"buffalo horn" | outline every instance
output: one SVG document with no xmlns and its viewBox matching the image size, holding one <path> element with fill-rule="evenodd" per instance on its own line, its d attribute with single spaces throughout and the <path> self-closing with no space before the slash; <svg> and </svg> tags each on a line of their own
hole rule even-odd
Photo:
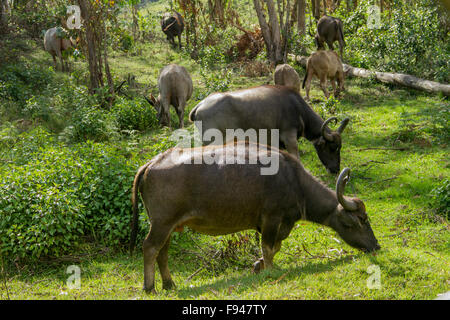
<svg viewBox="0 0 450 320">
<path fill-rule="evenodd" d="M 338 120 L 336 117 L 331 117 L 325 121 L 322 125 L 321 130 L 322 136 L 328 141 L 333 141 L 333 136 L 326 132 L 325 128 L 326 128 L 328 123 L 334 120 L 336 124 Z"/>
<path fill-rule="evenodd" d="M 350 119 L 349 118 L 345 118 L 341 123 L 339 128 L 337 130 L 338 133 L 341 134 L 342 134 L 343 131 L 348 124 Z"/>
<path fill-rule="evenodd" d="M 349 179 L 350 169 L 348 168 L 344 168 L 340 174 L 337 181 L 336 186 L 336 192 L 339 203 L 342 205 L 345 210 L 350 211 L 355 211 L 359 208 L 356 202 L 345 199 L 344 195 L 343 195 L 346 183 L 347 183 Z"/>
</svg>

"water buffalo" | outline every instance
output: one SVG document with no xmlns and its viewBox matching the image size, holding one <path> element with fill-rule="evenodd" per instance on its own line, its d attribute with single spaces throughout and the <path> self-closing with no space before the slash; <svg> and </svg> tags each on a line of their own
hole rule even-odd
<svg viewBox="0 0 450 320">
<path fill-rule="evenodd" d="M 158 79 L 159 96 L 156 99 L 151 93 L 149 98 L 145 99 L 153 106 L 154 106 L 158 113 L 158 119 L 162 125 L 170 126 L 170 104 L 175 107 L 179 120 L 179 127 L 181 128 L 185 126 L 183 120 L 186 103 L 192 95 L 193 91 L 193 82 L 187 70 L 182 66 L 171 64 L 161 70 Z"/>
<path fill-rule="evenodd" d="M 282 85 L 286 86 L 299 93 L 300 93 L 300 85 L 301 81 L 299 76 L 297 72 L 296 72 L 294 68 L 287 64 L 282 64 L 277 66 L 274 72 L 274 83 L 277 85 Z"/>
<path fill-rule="evenodd" d="M 340 55 L 343 60 L 343 48 L 345 44 L 343 32 L 343 25 L 342 21 L 338 18 L 333 17 L 325 15 L 320 18 L 317 24 L 317 31 L 315 37 L 315 42 L 318 49 L 324 49 L 324 42 L 326 42 L 330 50 L 334 50 L 333 44 L 335 41 L 339 41 Z"/>
<path fill-rule="evenodd" d="M 342 144 L 341 135 L 350 120 L 344 119 L 337 131 L 331 131 L 327 126 L 330 121 L 338 121 L 335 117 L 329 119 L 325 121 L 307 104 L 299 94 L 283 86 L 262 85 L 262 86 L 230 92 L 212 94 L 200 102 L 191 112 L 189 116 L 190 121 L 195 122 L 197 126 L 201 125 L 203 133 L 210 129 L 217 129 L 225 135 L 228 129 L 240 129 L 244 130 L 253 129 L 257 130 L 262 129 L 279 129 L 279 145 L 298 158 L 298 149 L 297 140 L 301 136 L 312 142 L 323 165 L 332 173 L 338 173 L 340 169 L 340 152 Z M 267 138 L 267 143 L 273 145 Z"/>
<path fill-rule="evenodd" d="M 64 60 L 66 60 L 63 56 L 63 52 L 75 46 L 75 42 L 71 40 L 73 39 L 63 37 L 64 29 L 59 27 L 56 27 L 49 29 L 45 32 L 44 39 L 44 49 L 52 55 L 55 67 L 55 70 L 57 70 L 57 66 L 56 55 L 60 59 L 61 65 L 61 71 L 70 70 L 67 61 L 66 62 L 66 69 L 64 65 Z"/>
<path fill-rule="evenodd" d="M 161 20 L 161 26 L 162 30 L 166 35 L 168 40 L 175 46 L 174 37 L 178 37 L 179 47 L 181 50 L 181 35 L 184 29 L 184 20 L 182 16 L 178 12 L 174 12 L 173 14 L 166 12 L 163 16 Z"/>
<path fill-rule="evenodd" d="M 344 74 L 342 62 L 334 51 L 328 50 L 329 51 L 319 50 L 320 51 L 313 52 L 307 61 L 306 68 L 306 73 L 303 82 L 302 88 L 305 88 L 306 83 L 306 99 L 309 100 L 309 92 L 312 78 L 315 76 L 319 79 L 321 88 L 326 98 L 328 99 L 329 95 L 327 88 L 327 79 L 330 79 L 333 89 L 335 98 L 339 96 L 340 92 L 344 90 Z M 339 87 L 336 86 L 336 80 L 337 80 Z"/>
<path fill-rule="evenodd" d="M 144 265 L 144 290 L 155 292 L 155 261 L 160 269 L 164 290 L 174 286 L 168 267 L 168 251 L 171 233 L 186 226 L 198 232 L 210 235 L 223 235 L 251 229 L 261 233 L 262 258 L 254 264 L 254 271 L 272 267 L 274 255 L 280 250 L 282 240 L 288 237 L 296 221 L 301 219 L 325 225 L 335 230 L 344 241 L 353 247 L 369 252 L 380 248 L 370 225 L 363 201 L 357 198 L 348 198 L 343 195 L 345 185 L 349 177 L 349 169 L 345 168 L 338 178 L 335 191 L 328 188 L 309 173 L 296 158 L 288 153 L 271 147 L 241 141 L 228 144 L 185 149 L 173 148 L 157 156 L 137 170 L 133 184 L 132 199 L 133 212 L 130 242 L 130 253 L 134 250 L 138 225 L 138 198 L 140 193 L 149 218 L 151 222 L 151 229 L 143 243 Z M 273 161 L 278 161 L 278 171 L 273 175 L 260 174 L 266 165 L 261 162 L 268 153 Z M 215 158 L 214 163 L 206 164 L 204 158 Z"/>
</svg>

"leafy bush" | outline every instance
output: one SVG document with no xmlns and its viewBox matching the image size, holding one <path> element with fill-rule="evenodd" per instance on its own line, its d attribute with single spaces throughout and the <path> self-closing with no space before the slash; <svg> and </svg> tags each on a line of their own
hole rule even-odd
<svg viewBox="0 0 450 320">
<path fill-rule="evenodd" d="M 7 170 L 0 170 L 0 208 L 0 251 L 8 257 L 18 257 L 28 261 L 45 256 L 60 256 L 76 249 L 86 236 L 94 237 L 98 243 L 118 247 L 128 242 L 129 227 L 131 216 L 131 188 L 135 172 L 137 166 L 125 157 L 121 149 L 90 142 L 70 148 L 53 141 L 52 145 L 47 145 L 37 150 L 33 147 L 29 148 L 29 162 L 21 165 L 13 164 L 9 165 Z M 25 133 L 20 137 L 23 145 L 34 144 L 33 137 L 51 137 L 50 133 L 42 132 Z"/>
<path fill-rule="evenodd" d="M 19 63 L 7 65 L 0 69 L 0 98 L 3 99 L 23 102 L 31 98 L 31 96 L 39 92 L 49 84 L 52 82 L 53 75 L 51 71 L 38 65 L 22 62 Z"/>
<path fill-rule="evenodd" d="M 117 135 L 117 131 L 116 124 L 111 114 L 106 111 L 95 106 L 91 107 L 82 107 L 74 111 L 72 116 L 71 125 L 64 130 L 62 137 L 74 142 L 80 142 L 90 140 L 99 142 L 102 141 L 108 141 Z"/>
<path fill-rule="evenodd" d="M 448 63 L 450 59 L 450 46 L 446 29 L 442 25 L 441 13 L 434 0 L 422 0 L 415 4 L 411 3 L 399 4 L 394 5 L 390 11 L 384 12 L 381 18 L 381 25 L 379 29 L 369 29 L 367 22 L 367 8 L 374 2 L 366 0 L 359 2 L 357 7 L 348 17 L 341 7 L 338 14 L 343 19 L 345 38 L 347 44 L 345 58 L 349 64 L 360 67 L 389 72 L 397 72 L 411 74 L 421 78 L 425 78 L 449 83 L 450 73 Z"/>
<path fill-rule="evenodd" d="M 437 187 L 432 190 L 430 194 L 432 198 L 432 207 L 436 210 L 437 214 L 441 215 L 450 220 L 450 179 L 444 179 Z"/>
<path fill-rule="evenodd" d="M 138 99 L 130 100 L 119 98 L 111 110 L 113 116 L 116 120 L 120 130 L 136 130 L 143 131 L 158 126 L 157 113 L 155 109 L 142 99 Z"/>
<path fill-rule="evenodd" d="M 206 92 L 200 93 L 196 98 L 200 100 L 204 98 L 210 94 L 214 92 L 224 92 L 228 90 L 231 83 L 232 71 L 225 69 L 221 72 L 223 74 L 212 72 L 202 68 L 200 72 L 206 87 Z"/>
</svg>

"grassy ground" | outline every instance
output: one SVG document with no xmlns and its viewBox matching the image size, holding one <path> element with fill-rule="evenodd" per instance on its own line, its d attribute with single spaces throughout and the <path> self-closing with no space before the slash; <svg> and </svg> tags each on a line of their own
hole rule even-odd
<svg viewBox="0 0 450 320">
<path fill-rule="evenodd" d="M 448 108 L 448 103 L 437 96 L 420 93 L 355 79 L 347 79 L 345 96 L 338 102 L 326 102 L 316 82 L 311 93 L 313 108 L 325 117 L 335 115 L 342 119 L 347 115 L 351 120 L 343 135 L 343 142 L 341 166 L 352 168 L 352 177 L 345 194 L 357 196 L 365 202 L 373 229 L 382 249 L 374 254 L 364 254 L 349 247 L 330 229 L 304 221 L 298 222 L 275 258 L 276 268 L 257 275 L 250 273 L 252 263 L 258 256 L 256 242 L 251 231 L 240 237 L 207 237 L 188 230 L 174 235 L 169 255 L 169 264 L 177 289 L 170 291 L 162 291 L 160 277 L 157 271 L 157 295 L 147 295 L 141 290 L 143 279 L 143 258 L 140 252 L 131 257 L 112 248 L 90 248 L 82 255 L 64 257 L 56 261 L 23 266 L 8 271 L 6 285 L 0 284 L 0 299 L 263 299 L 433 299 L 450 288 L 450 226 L 447 220 L 435 214 L 429 207 L 430 191 L 443 179 L 449 176 L 449 145 L 436 132 L 423 129 L 437 122 L 435 110 Z M 116 79 L 125 79 L 128 73 L 135 75 L 141 92 L 157 92 L 156 81 L 160 68 L 169 63 L 177 63 L 185 66 L 192 75 L 195 89 L 193 98 L 188 102 L 188 112 L 198 103 L 197 99 L 209 90 L 200 66 L 183 51 L 174 50 L 161 38 L 151 43 L 139 44 L 140 54 L 135 55 L 115 52 L 110 55 L 111 68 Z M 336 177 L 326 173 L 310 143 L 300 139 L 299 144 L 303 165 L 333 189 Z M 229 85 L 230 89 L 247 87 L 271 81 L 271 76 L 247 77 L 234 70 Z M 169 135 L 170 131 L 158 130 L 141 134 L 138 139 L 145 156 L 153 154 L 159 137 Z M 71 274 L 66 273 L 68 265 L 77 265 L 81 271 L 81 289 L 69 289 L 67 281 Z M 51 66 L 51 58 L 37 48 L 31 57 Z M 221 65 L 207 70 L 220 78 L 225 66 Z M 73 66 L 81 76 L 85 70 L 84 63 L 76 62 Z M 226 248 L 221 256 L 212 258 L 216 250 Z M 301 67 L 296 67 L 303 78 L 304 72 Z M 186 111 L 185 126 L 192 125 L 188 122 Z M 371 284 L 380 284 L 375 289 Z"/>
</svg>

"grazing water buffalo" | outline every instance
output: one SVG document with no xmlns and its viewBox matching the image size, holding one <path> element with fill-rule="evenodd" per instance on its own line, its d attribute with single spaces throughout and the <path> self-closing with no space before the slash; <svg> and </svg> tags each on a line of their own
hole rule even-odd
<svg viewBox="0 0 450 320">
<path fill-rule="evenodd" d="M 333 51 L 330 50 L 326 51 L 320 50 L 311 54 L 307 61 L 306 68 L 306 73 L 304 78 L 302 87 L 305 88 L 305 82 L 306 84 L 306 99 L 309 100 L 309 92 L 312 78 L 315 76 L 319 79 L 321 88 L 326 98 L 328 99 L 329 95 L 327 88 L 327 79 L 330 79 L 333 89 L 335 98 L 339 96 L 340 92 L 344 90 L 344 75 L 343 66 L 337 54 Z M 336 80 L 337 80 L 339 87 L 336 86 Z"/>
<path fill-rule="evenodd" d="M 178 12 L 174 12 L 173 14 L 166 12 L 163 16 L 161 20 L 161 26 L 162 30 L 166 35 L 168 40 L 175 46 L 174 37 L 178 37 L 179 47 L 181 50 L 181 35 L 184 29 L 184 20 L 182 16 Z"/>
<path fill-rule="evenodd" d="M 52 55 L 55 67 L 55 70 L 57 70 L 57 66 L 56 55 L 60 59 L 61 65 L 61 70 L 64 72 L 66 69 L 68 71 L 69 69 L 67 61 L 66 62 L 66 67 L 65 69 L 64 62 L 63 52 L 70 48 L 75 47 L 75 43 L 71 39 L 63 38 L 62 34 L 65 30 L 59 27 L 56 27 L 49 29 L 45 32 L 44 39 L 44 49 Z"/>
<path fill-rule="evenodd" d="M 335 41 L 339 41 L 340 55 L 343 60 L 343 48 L 345 44 L 343 32 L 343 25 L 342 21 L 338 18 L 333 17 L 325 15 L 319 19 L 317 26 L 317 30 L 315 38 L 316 45 L 318 49 L 324 49 L 324 42 L 326 42 L 330 50 L 334 50 L 333 44 Z"/>
<path fill-rule="evenodd" d="M 151 93 L 149 98 L 145 97 L 148 102 L 153 106 L 154 106 L 158 113 L 158 119 L 162 125 L 170 126 L 170 104 L 175 107 L 179 120 L 179 127 L 181 128 L 185 126 L 183 120 L 186 103 L 191 97 L 193 90 L 193 84 L 190 75 L 184 67 L 175 64 L 171 64 L 162 69 L 158 78 L 159 95 L 156 99 Z"/>
<path fill-rule="evenodd" d="M 186 226 L 198 232 L 210 235 L 224 235 L 250 229 L 260 232 L 262 239 L 262 258 L 254 264 L 255 271 L 272 267 L 274 255 L 280 250 L 282 240 L 287 238 L 296 221 L 301 219 L 325 225 L 335 230 L 343 240 L 351 246 L 366 251 L 378 250 L 379 246 L 369 223 L 364 204 L 359 198 L 348 198 L 343 195 L 345 185 L 349 177 L 349 169 L 345 168 L 338 178 L 335 191 L 328 188 L 309 173 L 296 158 L 286 152 L 263 145 L 257 145 L 240 141 L 224 145 L 217 145 L 188 149 L 172 148 L 154 158 L 149 162 L 138 169 L 133 185 L 132 198 L 133 212 L 130 251 L 134 249 L 138 225 L 138 198 L 140 193 L 151 223 L 151 230 L 143 242 L 144 265 L 144 290 L 155 292 L 155 261 L 160 269 L 164 290 L 174 286 L 168 267 L 168 251 L 171 233 Z M 262 175 L 261 170 L 267 165 L 258 160 L 269 154 L 278 161 L 278 172 L 273 175 Z M 205 157 L 212 157 L 216 160 L 209 165 L 204 162 Z"/>
<path fill-rule="evenodd" d="M 287 64 L 282 64 L 277 66 L 274 72 L 274 81 L 275 85 L 284 85 L 297 92 L 300 93 L 300 85 L 301 81 L 299 76 L 297 72 L 296 72 L 294 68 Z"/>
<path fill-rule="evenodd" d="M 307 104 L 299 94 L 283 86 L 262 85 L 258 87 L 223 93 L 213 93 L 199 103 L 191 112 L 189 116 L 190 121 L 195 122 L 197 126 L 201 124 L 203 132 L 210 129 L 218 129 L 225 136 L 227 129 L 240 129 L 244 130 L 253 129 L 257 130 L 262 129 L 278 129 L 280 146 L 287 149 L 287 151 L 298 158 L 298 148 L 297 141 L 299 137 L 304 137 L 313 143 L 320 160 L 330 173 L 338 173 L 340 169 L 340 152 L 342 144 L 341 135 L 350 120 L 344 119 L 337 131 L 331 131 L 327 125 L 331 120 L 338 121 L 335 117 L 329 119 L 325 121 Z M 266 142 L 273 145 L 270 141 Z"/>
</svg>

